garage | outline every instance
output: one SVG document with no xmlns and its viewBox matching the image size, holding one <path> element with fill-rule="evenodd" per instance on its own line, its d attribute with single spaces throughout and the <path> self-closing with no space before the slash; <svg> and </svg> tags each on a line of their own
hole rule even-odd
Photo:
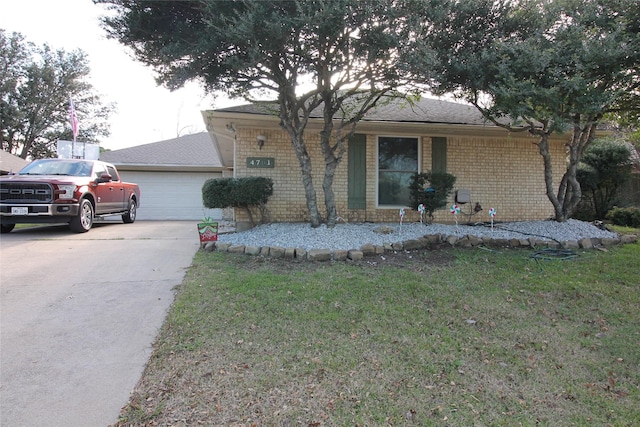
<svg viewBox="0 0 640 427">
<path fill-rule="evenodd" d="M 206 216 L 218 220 L 222 220 L 222 209 L 204 209 L 202 202 L 202 186 L 207 179 L 222 177 L 222 173 L 190 172 L 173 172 L 131 171 L 120 171 L 123 180 L 139 184 L 141 192 L 141 205 L 138 210 L 137 215 L 138 220 L 199 220 Z"/>
<path fill-rule="evenodd" d="M 232 147 L 219 147 L 216 137 L 206 132 L 202 132 L 172 139 L 111 151 L 105 151 L 100 154 L 100 159 L 114 164 L 118 169 L 122 180 L 138 184 L 141 191 L 141 202 L 137 214 L 137 220 L 188 220 L 198 221 L 208 216 L 214 220 L 231 219 L 223 217 L 223 209 L 205 209 L 202 203 L 202 187 L 206 180 L 231 175 L 233 169 L 227 165 L 232 162 Z"/>
</svg>

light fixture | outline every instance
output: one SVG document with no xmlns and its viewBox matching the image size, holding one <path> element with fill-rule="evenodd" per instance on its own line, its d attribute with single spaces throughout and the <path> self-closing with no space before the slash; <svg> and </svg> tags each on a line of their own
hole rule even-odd
<svg viewBox="0 0 640 427">
<path fill-rule="evenodd" d="M 267 138 L 263 135 L 258 135 L 257 138 L 258 146 L 260 150 L 261 150 Z"/>
</svg>

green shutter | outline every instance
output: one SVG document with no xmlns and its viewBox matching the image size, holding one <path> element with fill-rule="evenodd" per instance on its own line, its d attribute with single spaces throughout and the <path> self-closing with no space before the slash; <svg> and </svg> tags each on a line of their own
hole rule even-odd
<svg viewBox="0 0 640 427">
<path fill-rule="evenodd" d="M 348 209 L 366 209 L 366 135 L 362 134 L 354 134 L 350 139 L 348 143 Z"/>
<path fill-rule="evenodd" d="M 432 172 L 447 172 L 447 141 L 445 137 L 432 137 Z"/>
</svg>

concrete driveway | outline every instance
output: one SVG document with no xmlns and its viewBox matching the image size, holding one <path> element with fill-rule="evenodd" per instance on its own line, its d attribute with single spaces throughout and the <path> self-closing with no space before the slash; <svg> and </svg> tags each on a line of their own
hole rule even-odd
<svg viewBox="0 0 640 427">
<path fill-rule="evenodd" d="M 133 224 L 110 222 L 98 223 L 88 233 L 74 234 L 65 226 L 49 226 L 16 230 L 0 238 L 0 423 L 2 427 L 23 426 L 106 426 L 117 421 L 119 411 L 127 402 L 131 391 L 139 379 L 152 350 L 151 346 L 173 300 L 175 286 L 180 284 L 199 246 L 196 222 L 168 222 L 140 221 Z"/>
</svg>

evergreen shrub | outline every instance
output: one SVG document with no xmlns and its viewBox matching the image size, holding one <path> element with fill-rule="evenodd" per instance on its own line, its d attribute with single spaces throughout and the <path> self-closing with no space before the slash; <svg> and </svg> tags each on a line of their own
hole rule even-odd
<svg viewBox="0 0 640 427">
<path fill-rule="evenodd" d="M 205 181 L 202 190 L 203 205 L 208 208 L 218 208 L 222 209 L 231 207 L 238 208 L 244 208 L 248 213 L 251 223 L 254 224 L 252 208 L 257 208 L 261 215 L 261 223 L 268 222 L 269 218 L 268 211 L 266 205 L 269 198 L 273 193 L 273 182 L 271 178 L 261 177 L 244 177 L 242 178 L 215 178 Z"/>
<path fill-rule="evenodd" d="M 640 228 L 640 209 L 635 207 L 628 207 L 624 208 L 615 208 L 611 210 L 607 214 L 607 219 L 611 220 L 612 223 L 616 225 L 629 227 Z"/>
</svg>

